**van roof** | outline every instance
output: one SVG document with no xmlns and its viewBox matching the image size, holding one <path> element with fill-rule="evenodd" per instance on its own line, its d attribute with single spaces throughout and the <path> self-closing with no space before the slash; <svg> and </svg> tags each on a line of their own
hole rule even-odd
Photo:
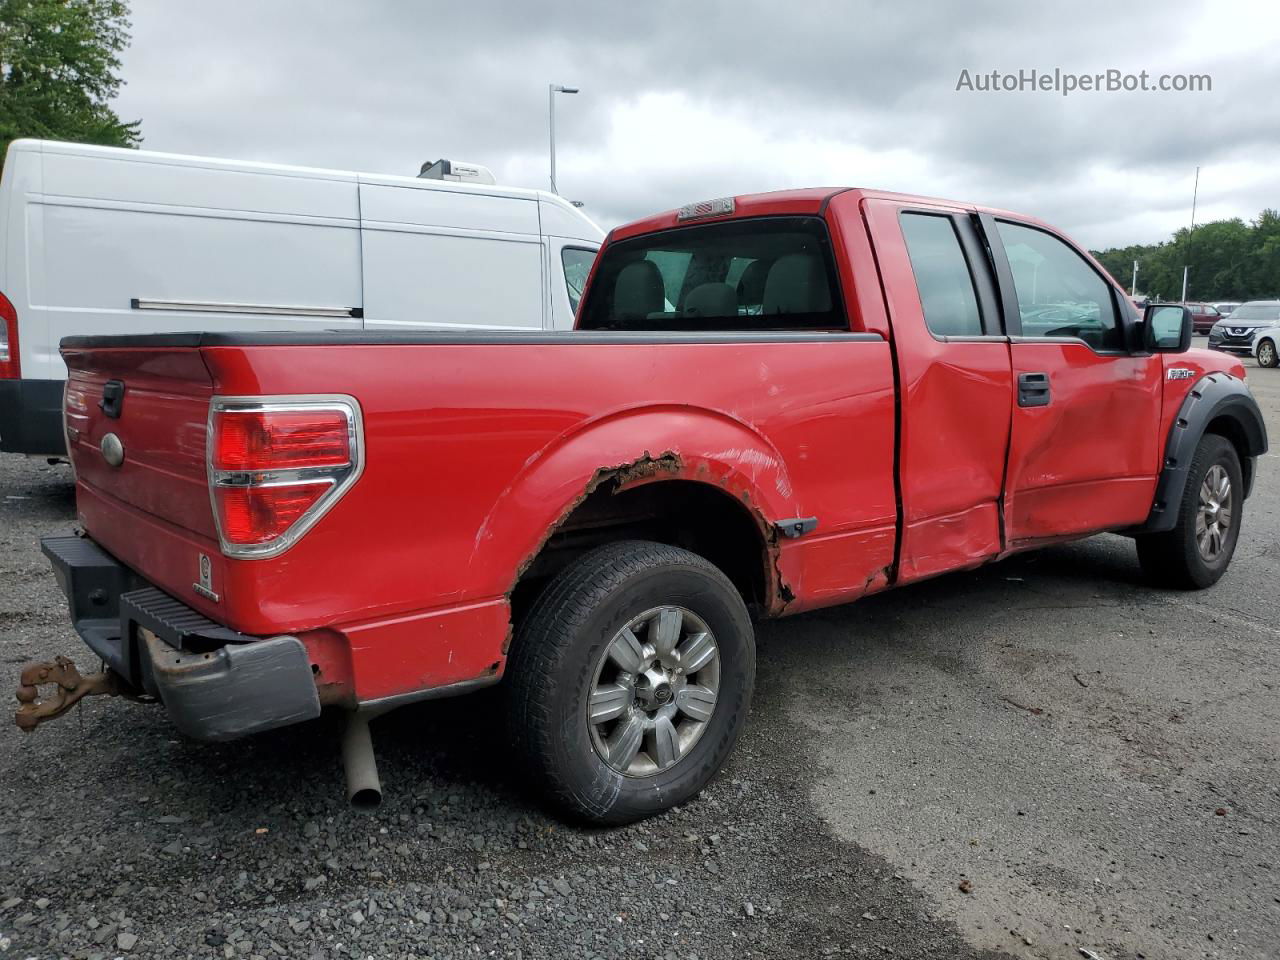
<svg viewBox="0 0 1280 960">
<path fill-rule="evenodd" d="M 599 234 L 604 233 L 587 215 L 560 196 L 547 191 L 498 185 L 479 185 L 406 176 L 340 170 L 123 148 L 33 139 L 17 139 L 10 144 L 8 153 L 51 153 L 82 156 L 94 156 L 131 162 L 152 163 L 232 171 L 261 173 L 303 178 L 389 185 L 426 190 L 536 200 L 559 207 L 564 212 L 590 225 Z"/>
</svg>

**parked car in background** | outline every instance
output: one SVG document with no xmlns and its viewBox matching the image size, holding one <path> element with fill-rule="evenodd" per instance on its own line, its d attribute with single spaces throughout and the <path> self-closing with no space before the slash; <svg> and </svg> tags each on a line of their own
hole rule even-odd
<svg viewBox="0 0 1280 960">
<path fill-rule="evenodd" d="M 487 175 L 483 168 L 440 161 L 425 168 L 422 177 L 376 175 L 20 139 L 10 145 L 0 181 L 0 450 L 53 457 L 65 452 L 60 409 L 66 370 L 57 348 L 64 336 L 186 331 L 467 329 L 534 331 L 572 328 L 577 297 L 604 234 L 590 219 L 556 194 L 494 186 L 478 175 L 457 183 L 462 171 Z"/>
<path fill-rule="evenodd" d="M 1211 304 L 1200 302 L 1188 302 L 1184 304 L 1189 310 L 1192 316 L 1194 333 L 1198 335 L 1204 335 L 1208 334 L 1214 323 L 1221 319 L 1221 315 L 1217 308 Z"/>
<path fill-rule="evenodd" d="M 185 734 L 223 740 L 316 717 L 324 705 L 350 711 L 345 754 L 352 801 L 371 805 L 379 797 L 366 719 L 395 705 L 503 683 L 522 780 L 572 816 L 613 825 L 655 814 L 694 796 L 729 756 L 749 710 L 755 666 L 753 619 L 821 608 L 1101 531 L 1125 531 L 1153 581 L 1193 589 L 1217 582 L 1229 565 L 1267 431 L 1238 359 L 1191 348 L 1190 314 L 1180 305 L 1150 306 L 1139 323 L 1124 292 L 1082 248 L 1048 225 L 1025 216 L 917 196 L 824 188 L 710 200 L 613 229 L 589 277 L 574 331 L 513 335 L 487 331 L 319 330 L 66 338 L 67 419 L 82 534 L 43 540 L 76 626 L 118 693 L 151 693 Z M 28 729 L 62 710 L 34 689 L 67 668 L 64 659 L 26 668 L 17 722 Z"/>
<path fill-rule="evenodd" d="M 1274 368 L 1280 365 L 1280 319 L 1273 324 L 1256 330 L 1253 346 L 1253 354 L 1261 367 Z"/>
<path fill-rule="evenodd" d="M 1228 317 L 1233 311 L 1242 304 L 1239 302 L 1216 302 L 1211 304 L 1219 313 L 1224 318 Z"/>
<path fill-rule="evenodd" d="M 1243 356 L 1253 355 L 1256 337 L 1261 328 L 1269 327 L 1280 321 L 1280 300 L 1256 300 L 1241 304 L 1228 318 L 1217 321 L 1210 331 L 1208 345 L 1210 349 L 1220 350 Z"/>
</svg>

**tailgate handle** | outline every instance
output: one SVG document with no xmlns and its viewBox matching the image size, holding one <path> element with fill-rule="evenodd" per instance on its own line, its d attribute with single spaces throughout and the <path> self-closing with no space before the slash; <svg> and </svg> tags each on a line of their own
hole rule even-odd
<svg viewBox="0 0 1280 960">
<path fill-rule="evenodd" d="M 119 380 L 110 380 L 104 384 L 102 396 L 98 405 L 105 415 L 109 418 L 118 419 L 121 414 L 125 389 L 125 384 Z"/>
<path fill-rule="evenodd" d="M 1018 375 L 1018 405 L 1022 407 L 1030 407 L 1045 406 L 1050 403 L 1050 385 L 1047 373 L 1038 372 L 1034 373 L 1023 373 Z"/>
</svg>

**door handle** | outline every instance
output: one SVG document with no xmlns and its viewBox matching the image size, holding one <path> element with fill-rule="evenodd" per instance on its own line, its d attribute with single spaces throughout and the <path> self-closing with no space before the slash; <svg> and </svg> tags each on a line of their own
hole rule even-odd
<svg viewBox="0 0 1280 960">
<path fill-rule="evenodd" d="M 124 382 L 120 380 L 109 380 L 104 384 L 102 396 L 98 405 L 107 418 L 118 419 L 121 414 L 125 388 Z"/>
<path fill-rule="evenodd" d="M 1018 405 L 1022 407 L 1035 407 L 1049 405 L 1051 398 L 1049 378 L 1047 373 L 1039 372 L 1032 373 L 1022 373 L 1018 375 Z"/>
</svg>

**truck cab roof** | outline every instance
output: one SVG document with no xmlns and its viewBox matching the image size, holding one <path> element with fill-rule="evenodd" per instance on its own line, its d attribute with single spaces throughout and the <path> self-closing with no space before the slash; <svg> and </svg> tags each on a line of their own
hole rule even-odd
<svg viewBox="0 0 1280 960">
<path fill-rule="evenodd" d="M 977 211 L 1000 217 L 1010 217 L 1059 232 L 1036 219 L 997 208 L 940 198 L 900 193 L 869 188 L 848 186 L 802 188 L 728 197 L 658 213 L 617 227 L 610 233 L 609 240 L 614 241 L 680 226 L 686 223 L 749 217 L 821 214 L 836 195 L 851 194 L 857 199 L 880 199 L 921 204 L 925 206 Z M 687 212 L 694 208 L 713 205 L 725 201 L 732 201 L 731 211 L 691 216 Z"/>
</svg>

